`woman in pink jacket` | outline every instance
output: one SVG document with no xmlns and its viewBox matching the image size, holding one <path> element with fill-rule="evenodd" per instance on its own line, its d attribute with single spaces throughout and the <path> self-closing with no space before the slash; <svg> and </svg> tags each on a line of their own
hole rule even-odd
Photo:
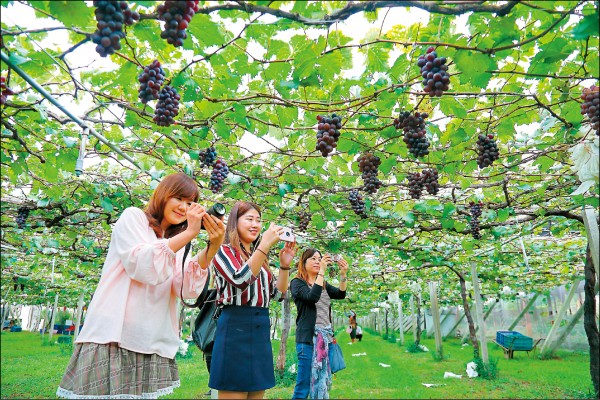
<svg viewBox="0 0 600 400">
<path fill-rule="evenodd" d="M 179 373 L 174 359 L 179 346 L 178 299 L 182 286 L 184 298 L 196 298 L 200 294 L 208 276 L 207 267 L 223 242 L 225 227 L 222 221 L 205 213 L 205 208 L 196 203 L 200 194 L 194 180 L 185 174 L 177 173 L 165 177 L 156 188 L 145 210 L 132 207 L 125 210 L 115 224 L 100 280 L 89 307 L 85 324 L 76 341 L 76 347 L 57 391 L 57 396 L 68 398 L 94 397 L 101 398 L 152 398 L 171 393 L 179 384 Z M 208 231 L 209 245 L 199 253 L 183 260 L 185 246 L 199 234 L 202 226 Z"/>
</svg>

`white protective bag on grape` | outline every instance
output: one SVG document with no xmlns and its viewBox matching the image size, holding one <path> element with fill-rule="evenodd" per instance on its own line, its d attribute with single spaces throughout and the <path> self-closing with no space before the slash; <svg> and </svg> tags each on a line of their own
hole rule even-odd
<svg viewBox="0 0 600 400">
<path fill-rule="evenodd" d="M 574 165 L 571 167 L 573 171 L 577 173 L 578 179 L 582 182 L 578 189 L 571 194 L 576 195 L 583 194 L 595 184 L 598 184 L 599 178 L 599 155 L 600 151 L 599 146 L 599 138 L 597 137 L 590 141 L 581 142 L 570 149 L 571 155 L 571 159 Z"/>
</svg>

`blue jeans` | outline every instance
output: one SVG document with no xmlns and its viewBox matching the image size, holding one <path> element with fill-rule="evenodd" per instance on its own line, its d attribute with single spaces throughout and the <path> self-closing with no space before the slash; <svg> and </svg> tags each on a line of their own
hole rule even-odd
<svg viewBox="0 0 600 400">
<path fill-rule="evenodd" d="M 310 393 L 311 375 L 312 368 L 313 350 L 314 346 L 312 344 L 302 343 L 297 343 L 296 347 L 298 363 L 297 364 L 297 379 L 292 399 L 307 399 Z M 328 355 L 330 361 L 332 348 L 330 345 Z"/>
<path fill-rule="evenodd" d="M 297 364 L 297 379 L 292 398 L 295 399 L 307 399 L 309 395 L 310 391 L 311 371 L 312 365 L 313 345 L 305 343 L 297 343 L 296 347 L 298 363 Z"/>
</svg>

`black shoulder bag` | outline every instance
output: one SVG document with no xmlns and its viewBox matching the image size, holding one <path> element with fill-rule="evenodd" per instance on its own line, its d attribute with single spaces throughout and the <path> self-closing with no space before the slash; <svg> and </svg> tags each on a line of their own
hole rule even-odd
<svg viewBox="0 0 600 400">
<path fill-rule="evenodd" d="M 209 289 L 210 277 L 210 269 L 208 269 L 209 275 L 203 289 L 194 304 L 189 304 L 185 302 L 182 292 L 183 286 L 183 278 L 180 293 L 182 303 L 189 308 L 199 308 L 199 313 L 195 320 L 194 327 L 192 333 L 192 337 L 196 345 L 205 353 L 211 353 L 213 347 L 216 331 L 217 320 L 220 313 L 221 308 L 217 306 L 217 289 Z M 191 246 L 188 242 L 186 246 L 182 263 L 182 278 L 184 273 L 185 260 L 189 252 Z"/>
</svg>

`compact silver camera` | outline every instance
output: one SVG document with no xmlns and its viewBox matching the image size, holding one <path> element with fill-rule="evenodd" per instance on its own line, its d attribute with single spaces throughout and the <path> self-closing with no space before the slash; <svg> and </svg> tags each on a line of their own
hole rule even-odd
<svg viewBox="0 0 600 400">
<path fill-rule="evenodd" d="M 291 228 L 285 227 L 283 227 L 283 231 L 282 232 L 279 236 L 280 240 L 288 242 L 294 242 L 295 240 L 295 236 Z"/>
</svg>

